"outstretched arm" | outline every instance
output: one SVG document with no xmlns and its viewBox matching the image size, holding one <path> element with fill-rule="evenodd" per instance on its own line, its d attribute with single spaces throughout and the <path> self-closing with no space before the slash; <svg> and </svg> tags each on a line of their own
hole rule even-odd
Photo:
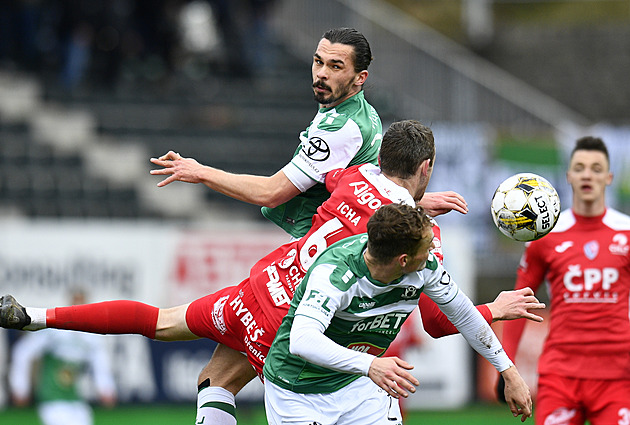
<svg viewBox="0 0 630 425">
<path fill-rule="evenodd" d="M 158 183 L 158 187 L 163 187 L 175 181 L 180 181 L 190 183 L 202 183 L 211 189 L 238 200 L 261 206 L 275 207 L 289 200 L 298 195 L 300 191 L 287 177 L 282 170 L 269 177 L 243 174 L 235 174 L 201 164 L 193 158 L 185 158 L 174 151 L 170 151 L 159 158 L 150 158 L 152 163 L 164 168 L 151 170 L 151 175 L 166 176 L 164 180 Z"/>
<path fill-rule="evenodd" d="M 500 320 L 512 320 L 521 318 L 525 318 L 537 322 L 542 322 L 543 318 L 531 312 L 530 310 L 544 309 L 546 307 L 544 303 L 540 303 L 530 288 L 522 288 L 522 289 L 511 291 L 503 291 L 497 296 L 493 302 L 486 304 L 477 306 L 477 308 L 484 318 L 489 323 Z M 437 338 L 458 333 L 455 327 L 440 310 L 436 304 L 427 296 L 422 294 L 419 303 L 424 330 L 433 338 Z"/>
<path fill-rule="evenodd" d="M 417 204 L 423 207 L 429 216 L 434 217 L 447 213 L 454 210 L 465 215 L 468 211 L 467 203 L 463 197 L 463 196 L 456 192 L 452 191 L 446 191 L 444 192 L 428 192 L 424 194 L 422 198 Z"/>
</svg>

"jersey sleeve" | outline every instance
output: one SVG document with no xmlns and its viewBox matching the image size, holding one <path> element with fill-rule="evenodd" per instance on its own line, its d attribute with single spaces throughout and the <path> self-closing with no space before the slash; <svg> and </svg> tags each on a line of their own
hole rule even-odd
<svg viewBox="0 0 630 425">
<path fill-rule="evenodd" d="M 337 310 L 348 306 L 347 294 L 335 286 L 331 281 L 340 279 L 347 283 L 357 280 L 348 269 L 330 264 L 319 264 L 312 271 L 305 292 L 296 309 L 290 335 L 290 352 L 314 364 L 334 370 L 350 373 L 366 375 L 375 356 L 349 349 L 338 344 L 324 334 Z"/>
<path fill-rule="evenodd" d="M 419 300 L 419 307 L 424 330 L 433 338 L 438 338 L 454 334 L 459 333 L 457 329 L 448 319 L 435 303 L 429 297 L 422 293 Z M 482 305 L 475 306 L 484 319 L 489 324 L 491 324 L 493 319 L 489 307 L 483 303 Z"/>
<path fill-rule="evenodd" d="M 489 325 L 465 294 L 461 292 L 446 270 L 440 264 L 434 271 L 424 270 L 425 292 L 438 306 L 448 319 L 464 337 L 472 348 L 485 358 L 501 373 L 512 365 L 501 344 Z"/>
<path fill-rule="evenodd" d="M 289 164 L 283 168 L 284 173 L 300 190 L 307 185 L 306 189 L 317 183 L 324 183 L 326 174 L 335 169 L 347 167 L 351 160 L 359 151 L 363 143 L 363 138 L 358 125 L 352 120 L 341 114 L 332 114 L 324 120 L 315 128 L 310 128 L 307 136 L 302 138 L 301 147 Z"/>
<path fill-rule="evenodd" d="M 341 372 L 356 374 L 367 376 L 372 362 L 376 356 L 366 353 L 349 349 L 338 344 L 323 334 L 326 329 L 319 321 L 306 316 L 296 316 L 292 325 L 290 336 L 290 352 L 314 364 Z"/>
<path fill-rule="evenodd" d="M 320 322 L 327 329 L 336 311 L 346 302 L 344 292 L 340 290 L 331 283 L 331 280 L 337 278 L 339 274 L 345 275 L 343 270 L 334 265 L 324 263 L 316 266 L 310 271 L 310 275 L 305 292 L 296 309 L 295 316 L 303 315 Z M 347 270 L 348 275 L 352 275 L 351 279 L 355 279 L 351 272 Z"/>
<path fill-rule="evenodd" d="M 538 242 L 527 243 L 524 253 L 521 258 L 517 271 L 517 276 L 515 289 L 521 289 L 529 286 L 535 293 L 545 277 L 547 268 L 547 264 L 542 248 L 542 243 Z M 509 357 L 515 359 L 518 348 L 526 323 L 526 319 L 519 319 L 515 320 L 504 322 L 502 333 L 502 343 Z"/>
</svg>

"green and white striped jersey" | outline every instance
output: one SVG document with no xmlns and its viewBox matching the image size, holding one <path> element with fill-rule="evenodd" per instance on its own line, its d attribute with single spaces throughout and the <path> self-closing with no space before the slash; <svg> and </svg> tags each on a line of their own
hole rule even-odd
<svg viewBox="0 0 630 425">
<path fill-rule="evenodd" d="M 325 176 L 331 170 L 367 163 L 376 165 L 382 137 L 382 123 L 375 109 L 366 100 L 362 91 L 334 107 L 320 109 L 307 129 L 300 134 L 300 144 L 297 148 L 291 161 L 282 170 L 289 179 L 302 193 L 285 203 L 275 208 L 262 207 L 262 214 L 296 238 L 305 235 L 311 226 L 311 220 L 317 209 L 330 195 L 324 186 Z"/>
<path fill-rule="evenodd" d="M 360 375 L 337 371 L 316 365 L 290 353 L 289 342 L 291 327 L 296 315 L 304 315 L 319 321 L 327 328 L 324 335 L 343 347 L 378 356 L 382 355 L 396 336 L 405 320 L 417 305 L 421 292 L 426 291 L 438 303 L 447 304 L 457 296 L 458 288 L 434 256 L 430 255 L 426 268 L 419 272 L 408 274 L 386 285 L 371 278 L 363 257 L 367 242 L 367 234 L 361 234 L 343 240 L 331 246 L 316 261 L 298 287 L 287 315 L 283 320 L 265 363 L 264 377 L 279 386 L 298 393 L 331 393 L 357 379 Z"/>
</svg>

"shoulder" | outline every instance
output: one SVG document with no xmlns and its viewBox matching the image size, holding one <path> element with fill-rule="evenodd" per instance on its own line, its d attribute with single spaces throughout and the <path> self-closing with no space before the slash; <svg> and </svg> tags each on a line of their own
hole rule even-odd
<svg viewBox="0 0 630 425">
<path fill-rule="evenodd" d="M 627 215 L 619 211 L 614 209 L 608 208 L 602 220 L 605 225 L 616 231 L 630 231 L 630 216 Z"/>
<path fill-rule="evenodd" d="M 566 231 L 575 225 L 576 219 L 571 209 L 566 209 L 561 212 L 557 222 L 553 229 L 550 233 L 558 233 Z"/>
</svg>

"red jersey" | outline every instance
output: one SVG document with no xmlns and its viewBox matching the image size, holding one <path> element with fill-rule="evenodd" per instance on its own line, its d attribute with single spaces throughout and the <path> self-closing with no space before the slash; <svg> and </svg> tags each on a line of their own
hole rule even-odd
<svg viewBox="0 0 630 425">
<path fill-rule="evenodd" d="M 570 211 L 563 211 L 553 232 L 540 239 L 527 244 L 517 272 L 516 289 L 531 287 L 535 292 L 545 278 L 547 283 L 551 304 L 550 329 L 538 364 L 539 375 L 550 373 L 574 378 L 597 379 L 627 379 L 630 374 L 630 331 L 629 308 L 630 286 L 630 217 L 612 209 L 608 209 L 603 215 L 596 217 L 581 217 Z M 505 322 L 503 329 L 503 344 L 509 356 L 514 359 L 526 320 Z"/>
<path fill-rule="evenodd" d="M 415 202 L 407 190 L 388 179 L 382 174 L 379 168 L 371 164 L 366 164 L 345 169 L 334 170 L 326 175 L 326 189 L 331 192 L 331 197 L 320 206 L 313 217 L 311 230 L 302 238 L 282 246 L 269 254 L 254 265 L 250 272 L 251 287 L 259 304 L 269 317 L 274 317 L 278 328 L 282 319 L 287 312 L 296 287 L 301 281 L 309 267 L 326 248 L 341 239 L 367 231 L 367 222 L 372 215 L 381 205 L 393 203 L 404 203 L 415 206 Z M 439 238 L 439 230 L 436 226 L 434 233 Z"/>
</svg>

